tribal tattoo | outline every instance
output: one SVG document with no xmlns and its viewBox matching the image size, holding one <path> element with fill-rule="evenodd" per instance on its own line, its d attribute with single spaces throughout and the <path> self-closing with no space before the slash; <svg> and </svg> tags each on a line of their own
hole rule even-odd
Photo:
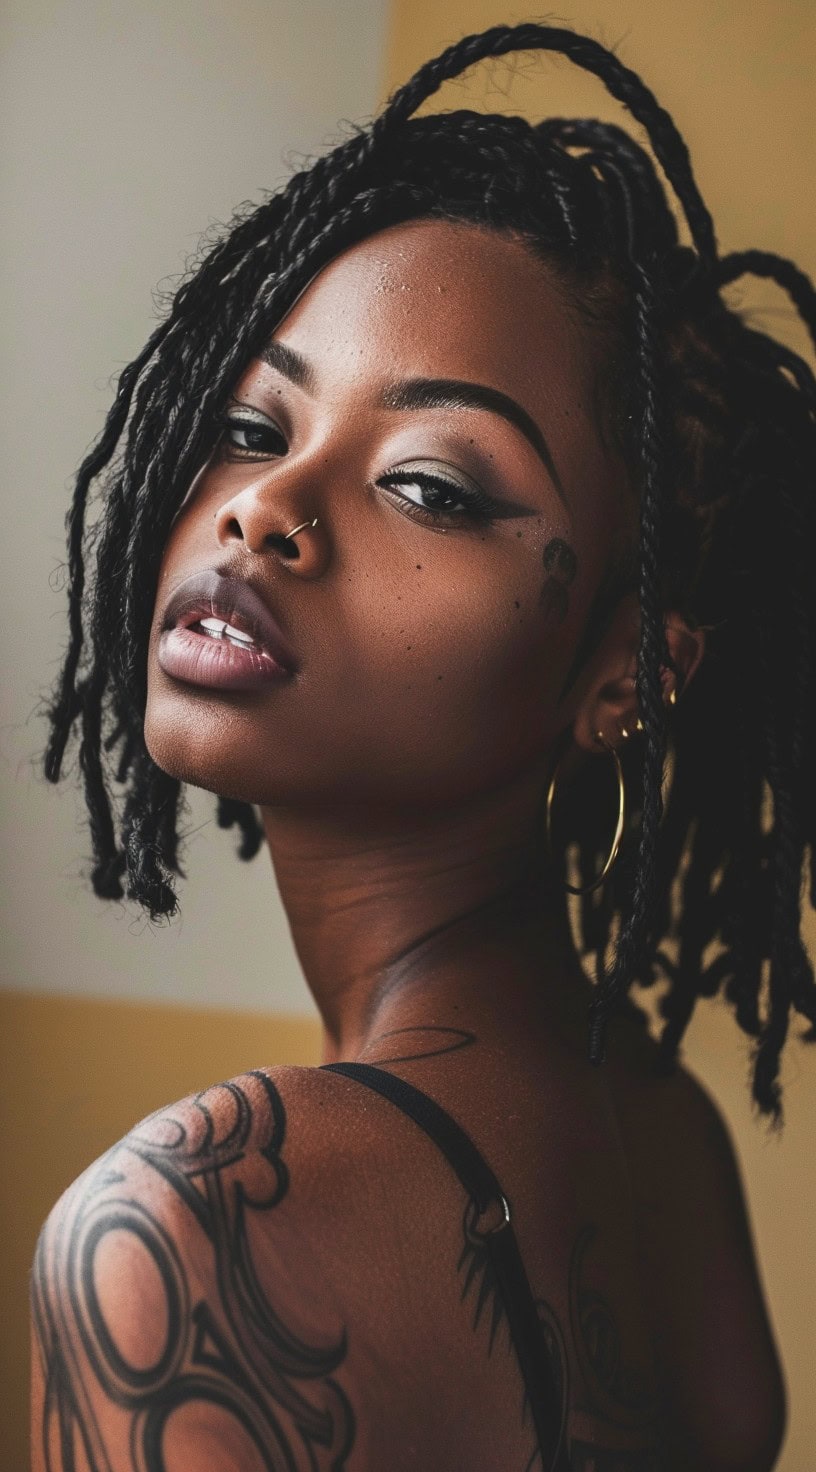
<svg viewBox="0 0 816 1472">
<path fill-rule="evenodd" d="M 374 1065 L 418 1060 L 423 1058 L 438 1057 L 472 1046 L 477 1040 L 474 1033 L 458 1028 L 433 1025 L 425 1025 L 394 1029 L 380 1034 L 368 1045 L 375 1050 L 375 1056 L 369 1056 L 367 1048 L 359 1056 L 361 1061 Z M 410 1051 L 404 1051 L 404 1047 L 413 1036 L 413 1045 Z M 404 1039 L 403 1045 L 386 1041 L 397 1038 Z"/>
<path fill-rule="evenodd" d="M 592 1224 L 580 1230 L 572 1251 L 569 1276 L 570 1329 L 584 1391 L 571 1397 L 569 1363 L 564 1331 L 555 1310 L 543 1297 L 535 1300 L 560 1414 L 559 1447 L 569 1444 L 567 1464 L 572 1472 L 665 1472 L 665 1464 L 658 1449 L 662 1438 L 661 1406 L 651 1379 L 624 1361 L 620 1334 L 612 1310 L 603 1295 L 583 1282 L 586 1253 L 596 1234 Z M 484 1309 L 490 1304 L 488 1357 L 492 1351 L 500 1326 L 505 1323 L 507 1348 L 512 1348 L 512 1337 L 484 1232 L 474 1230 L 473 1201 L 466 1203 L 463 1224 L 465 1243 L 456 1268 L 465 1274 L 460 1298 L 465 1301 L 473 1285 L 477 1291 L 472 1327 L 475 1332 Z M 550 1466 L 543 1467 L 541 1451 L 535 1439 L 523 1472 L 550 1472 Z M 521 1424 L 526 1425 L 530 1417 L 529 1395 L 524 1384 L 521 1403 Z M 603 1445 L 599 1441 L 599 1422 L 603 1429 Z"/>
<path fill-rule="evenodd" d="M 329 1343 L 311 1343 L 282 1312 L 261 1260 L 265 1220 L 286 1197 L 290 1177 L 281 1155 L 287 1122 L 280 1094 L 268 1076 L 258 1070 L 151 1115 L 85 1173 L 52 1212 L 38 1242 L 32 1284 L 35 1343 L 44 1385 L 39 1465 L 50 1471 L 193 1472 L 196 1456 L 219 1448 L 224 1467 L 260 1472 L 343 1472 L 354 1441 L 355 1421 L 349 1401 L 332 1376 L 347 1354 L 345 1330 Z"/>
<path fill-rule="evenodd" d="M 344 1472 L 355 1443 L 356 1422 L 349 1399 L 333 1376 L 348 1354 L 346 1328 L 320 1343 L 298 1326 L 297 1283 L 293 1301 L 269 1275 L 266 1221 L 287 1196 L 290 1175 L 282 1156 L 287 1120 L 280 1093 L 266 1073 L 256 1070 L 151 1115 L 88 1169 L 53 1210 L 39 1239 L 32 1278 L 34 1342 L 44 1389 L 34 1466 L 58 1472 L 192 1472 L 198 1462 L 246 1472 Z M 569 1330 L 583 1391 L 571 1394 L 566 1334 L 554 1309 L 541 1297 L 535 1303 L 560 1407 L 560 1440 L 568 1440 L 570 1472 L 662 1472 L 656 1452 L 657 1405 L 647 1378 L 626 1363 L 615 1319 L 607 1300 L 586 1282 L 595 1227 L 585 1226 L 574 1243 L 569 1272 Z M 489 1357 L 503 1323 L 511 1346 L 508 1318 L 482 1230 L 475 1230 L 474 1201 L 467 1201 L 463 1220 L 464 1244 L 456 1269 L 464 1275 L 461 1302 L 475 1291 L 474 1333 L 489 1310 Z M 477 1041 L 461 1028 L 400 1028 L 376 1040 L 396 1052 L 381 1062 L 449 1054 Z M 546 1472 L 536 1443 L 527 1456 L 523 1472 Z M 522 1386 L 521 1425 L 530 1422 L 529 1392 Z"/>
</svg>

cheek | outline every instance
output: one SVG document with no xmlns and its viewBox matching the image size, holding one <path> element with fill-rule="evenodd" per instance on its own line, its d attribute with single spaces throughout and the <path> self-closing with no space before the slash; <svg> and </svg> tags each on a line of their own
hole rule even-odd
<svg viewBox="0 0 816 1472">
<path fill-rule="evenodd" d="M 194 483 L 197 493 L 193 502 L 192 487 L 184 504 L 176 513 L 165 543 L 160 566 L 159 585 L 169 581 L 177 582 L 187 573 L 186 562 L 195 560 L 194 567 L 201 565 L 202 560 L 212 560 L 212 555 L 220 550 L 213 536 L 213 521 L 218 503 L 206 494 L 208 484 L 200 478 L 202 471 Z"/>
<path fill-rule="evenodd" d="M 151 660 L 145 733 L 153 759 L 173 775 L 221 794 L 259 803 L 292 802 L 320 806 L 359 802 L 414 806 L 452 802 L 501 782 L 543 753 L 552 738 L 556 701 L 565 672 L 576 615 L 576 559 L 567 541 L 536 529 L 523 553 L 516 546 L 474 545 L 468 556 L 451 541 L 413 554 L 409 563 L 368 555 L 345 568 L 346 584 L 316 585 L 299 606 L 310 613 L 295 640 L 305 661 L 299 678 L 260 700 L 234 701 L 167 691 Z M 196 559 L 194 526 L 178 521 L 165 553 L 161 571 L 175 582 Z"/>
<path fill-rule="evenodd" d="M 171 535 L 184 511 L 186 512 L 193 497 L 199 492 L 203 479 L 211 464 L 214 450 L 195 475 L 185 495 L 184 499 L 178 508 L 171 524 L 170 533 Z"/>
<path fill-rule="evenodd" d="M 151 639 L 151 663 L 158 637 L 160 612 L 164 608 L 171 592 L 187 576 L 203 567 L 215 563 L 221 550 L 213 537 L 212 526 L 216 503 L 207 507 L 199 480 L 199 493 L 194 506 L 191 498 L 177 514 L 166 540 L 159 567 L 153 613 Z"/>
<path fill-rule="evenodd" d="M 451 784 L 480 785 L 530 758 L 548 742 L 554 709 L 564 672 L 572 622 L 570 585 L 575 575 L 575 559 L 563 541 L 555 574 L 540 558 L 525 562 L 507 557 L 465 580 L 460 572 L 447 578 L 428 565 L 415 569 L 412 581 L 377 589 L 354 613 L 353 626 L 366 631 L 339 677 L 330 703 L 340 716 L 333 728 L 335 741 L 364 743 L 369 749 L 369 760 L 385 774 L 390 761 L 392 785 L 396 752 L 404 780 L 410 775 L 419 788 L 451 796 Z"/>
</svg>

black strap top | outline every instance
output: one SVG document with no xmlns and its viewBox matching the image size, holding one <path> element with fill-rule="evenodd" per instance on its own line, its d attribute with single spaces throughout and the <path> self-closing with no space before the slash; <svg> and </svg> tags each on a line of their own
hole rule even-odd
<svg viewBox="0 0 816 1472">
<path fill-rule="evenodd" d="M 535 1303 L 512 1226 L 510 1202 L 486 1161 L 460 1125 L 435 1101 L 413 1085 L 382 1068 L 362 1063 L 343 1062 L 321 1065 L 324 1069 L 343 1074 L 380 1093 L 412 1118 L 426 1132 L 444 1154 L 474 1204 L 470 1230 L 484 1244 L 506 1315 L 532 1414 L 541 1456 L 542 1472 L 570 1472 L 565 1439 L 565 1409 Z M 492 1201 L 500 1203 L 504 1219 L 483 1234 L 475 1231 L 475 1221 Z"/>
</svg>

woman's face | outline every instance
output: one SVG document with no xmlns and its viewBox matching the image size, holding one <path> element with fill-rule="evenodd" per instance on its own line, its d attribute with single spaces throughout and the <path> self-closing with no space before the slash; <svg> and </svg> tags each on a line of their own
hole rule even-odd
<svg viewBox="0 0 816 1472">
<path fill-rule="evenodd" d="M 388 228 L 343 253 L 316 276 L 272 335 L 269 357 L 253 361 L 236 384 L 224 434 L 171 527 L 161 566 L 150 642 L 145 736 L 150 755 L 167 773 L 198 786 L 259 804 L 328 807 L 376 803 L 412 811 L 472 797 L 532 769 L 544 773 L 552 742 L 574 714 L 582 682 L 559 700 L 590 605 L 625 514 L 624 468 L 601 440 L 592 346 L 545 267 L 516 240 L 469 224 L 426 220 Z M 297 657 L 297 671 L 249 690 L 190 683 L 163 668 L 159 646 L 168 601 L 183 581 L 208 568 L 239 579 L 263 599 Z M 284 541 L 287 531 L 316 517 L 317 524 Z"/>
</svg>

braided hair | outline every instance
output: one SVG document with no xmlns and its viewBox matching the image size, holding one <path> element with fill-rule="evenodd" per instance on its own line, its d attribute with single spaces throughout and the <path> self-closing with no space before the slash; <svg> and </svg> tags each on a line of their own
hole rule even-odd
<svg viewBox="0 0 816 1472">
<path fill-rule="evenodd" d="M 698 997 L 723 993 L 753 1045 L 751 1091 L 760 1112 L 782 1126 L 779 1062 L 793 1008 L 807 1020 L 803 1041 L 816 1042 L 816 984 L 800 932 L 806 846 L 811 850 L 809 901 L 816 905 L 812 858 L 816 805 L 807 754 L 813 743 L 814 592 L 806 560 L 814 544 L 816 379 L 803 358 L 742 320 L 719 293 L 744 272 L 771 278 L 787 292 L 816 342 L 816 292 L 807 277 L 786 259 L 758 250 L 719 256 L 712 220 L 696 185 L 686 147 L 671 118 L 636 74 L 601 44 L 563 28 L 529 23 L 469 35 L 420 68 L 368 126 L 360 127 L 254 208 L 244 207 L 188 273 L 142 352 L 124 370 L 102 433 L 80 467 L 67 518 L 70 640 L 48 713 L 44 774 L 56 783 L 75 726 L 94 854 L 91 880 L 97 896 L 136 899 L 154 920 L 176 912 L 181 784 L 158 768 L 145 747 L 146 654 L 161 555 L 174 515 L 217 440 L 227 397 L 237 378 L 317 271 L 352 244 L 387 226 L 427 216 L 459 220 L 517 234 L 546 262 L 605 349 L 604 391 L 637 494 L 640 536 L 629 583 L 637 587 L 641 624 L 635 684 L 642 739 L 626 745 L 627 783 L 640 793 L 636 827 L 603 889 L 583 896 L 578 915 L 582 953 L 595 955 L 598 979 L 589 1013 L 589 1059 L 602 1062 L 608 1018 L 619 1010 L 646 1019 L 629 994 L 630 986 L 669 982 L 660 1002 L 659 1068 L 670 1071 Z M 650 154 L 623 129 L 594 120 L 486 115 L 468 110 L 413 116 L 441 84 L 482 59 L 520 50 L 558 51 L 599 78 L 642 128 L 680 207 L 689 239 L 684 245 Z M 679 673 L 666 644 L 664 612 L 672 606 L 707 633 L 706 657 L 668 726 L 660 666 Z M 593 879 L 608 848 L 601 775 L 588 773 L 582 831 L 571 846 L 584 883 Z M 264 833 L 251 804 L 220 798 L 218 824 L 240 829 L 240 858 L 256 854 Z M 597 596 L 575 659 L 578 667 L 592 650 L 621 586 L 606 583 Z M 98 519 L 86 525 L 93 486 L 101 490 Z M 679 941 L 674 960 L 663 947 L 669 938 Z M 614 960 L 603 964 L 616 929 Z"/>
</svg>

